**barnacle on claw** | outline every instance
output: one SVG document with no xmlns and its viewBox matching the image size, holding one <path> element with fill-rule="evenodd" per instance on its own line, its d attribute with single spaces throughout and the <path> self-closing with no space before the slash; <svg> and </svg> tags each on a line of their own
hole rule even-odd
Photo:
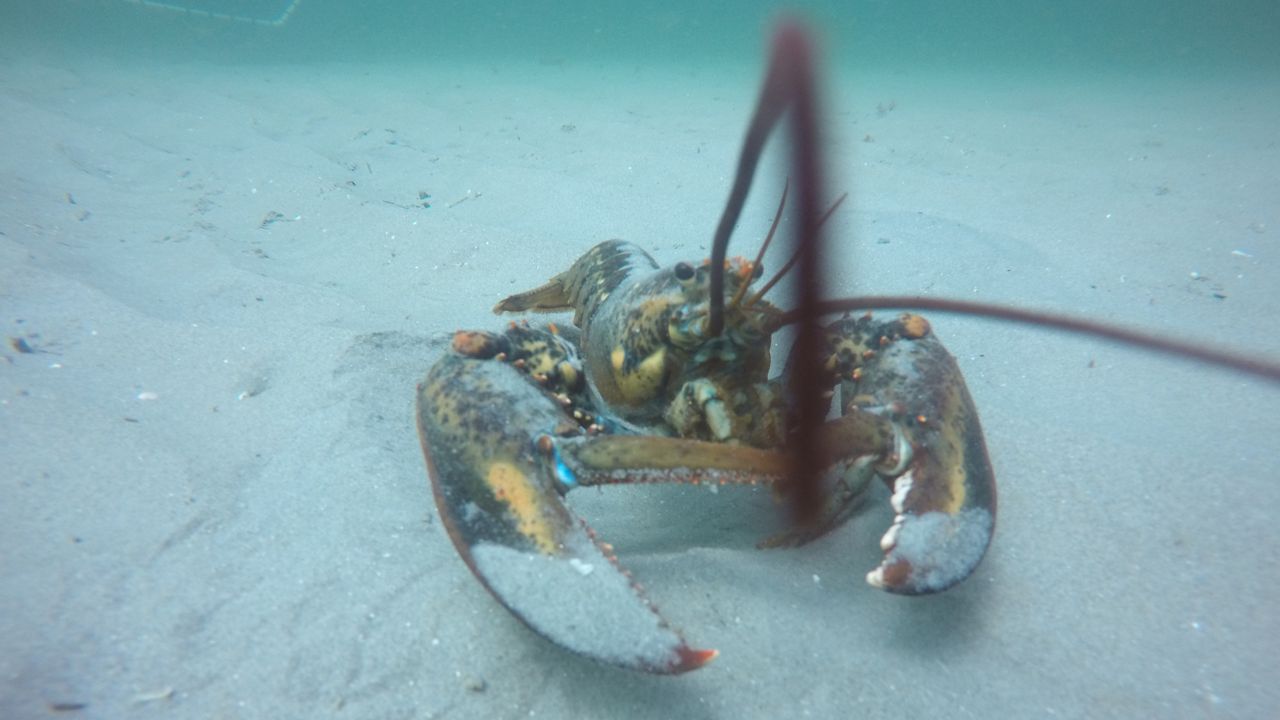
<svg viewBox="0 0 1280 720">
<path fill-rule="evenodd" d="M 900 319 L 903 329 L 903 336 L 913 339 L 919 339 L 928 334 L 931 330 L 929 323 L 923 316 L 908 313 L 902 315 Z"/>
</svg>

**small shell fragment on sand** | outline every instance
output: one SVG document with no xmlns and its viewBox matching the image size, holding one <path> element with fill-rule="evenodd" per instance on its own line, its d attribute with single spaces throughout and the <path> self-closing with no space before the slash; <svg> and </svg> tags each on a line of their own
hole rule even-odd
<svg viewBox="0 0 1280 720">
<path fill-rule="evenodd" d="M 167 687 L 163 689 L 135 694 L 131 701 L 135 704 L 141 704 L 158 701 L 171 699 L 175 692 L 173 687 Z"/>
</svg>

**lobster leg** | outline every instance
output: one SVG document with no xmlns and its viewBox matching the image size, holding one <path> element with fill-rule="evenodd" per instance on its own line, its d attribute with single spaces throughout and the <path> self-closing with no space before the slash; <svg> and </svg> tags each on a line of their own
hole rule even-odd
<svg viewBox="0 0 1280 720">
<path fill-rule="evenodd" d="M 691 439 L 650 436 L 599 436 L 552 441 L 555 464 L 573 477 L 576 485 L 587 486 L 625 483 L 662 482 L 738 484 L 768 483 L 784 494 L 790 490 L 788 477 L 794 461 L 784 452 Z M 798 546 L 813 539 L 842 523 L 857 505 L 870 480 L 878 473 L 900 472 L 911 452 L 904 435 L 887 417 L 855 409 L 845 416 L 820 427 L 818 445 L 822 450 L 824 501 L 814 523 L 791 528 L 758 544 L 763 548 Z"/>
<path fill-rule="evenodd" d="M 537 443 L 538 434 L 581 434 L 581 424 L 527 372 L 499 359 L 477 359 L 489 353 L 494 336 L 461 334 L 454 350 L 437 363 L 418 387 L 417 414 L 419 432 L 439 513 L 458 552 L 482 584 L 517 618 L 555 644 L 605 663 L 659 673 L 679 673 L 700 667 L 715 656 L 715 651 L 691 649 L 646 600 L 587 528 L 561 501 L 572 481 Z"/>
</svg>

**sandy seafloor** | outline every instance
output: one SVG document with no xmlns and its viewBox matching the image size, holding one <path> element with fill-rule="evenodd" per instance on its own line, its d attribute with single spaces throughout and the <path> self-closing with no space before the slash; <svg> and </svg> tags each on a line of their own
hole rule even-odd
<svg viewBox="0 0 1280 720">
<path fill-rule="evenodd" d="M 852 523 L 799 551 L 754 550 L 775 511 L 767 490 L 623 487 L 571 497 L 693 645 L 722 651 L 715 663 L 685 677 L 648 677 L 583 661 L 535 637 L 491 600 L 456 555 L 435 512 L 413 422 L 414 387 L 456 328 L 499 328 L 489 309 L 500 296 L 541 283 L 599 240 L 620 236 L 643 244 L 663 263 L 705 256 L 757 85 L 757 68 L 375 65 L 211 67 L 9 55 L 0 67 L 0 314 L 7 338 L 0 367 L 0 715 L 7 718 L 918 717 L 1266 717 L 1280 709 L 1277 413 L 1280 388 L 1237 375 L 1070 337 L 971 319 L 934 316 L 934 328 L 958 358 L 981 413 L 1001 489 L 998 531 L 987 560 L 967 583 L 943 595 L 915 600 L 881 594 L 863 583 L 891 514 L 882 488 Z M 854 194 L 830 226 L 840 292 L 919 292 L 1059 310 L 1276 357 L 1280 352 L 1279 96 L 1268 78 L 1012 76 L 830 72 L 827 101 L 831 186 Z M 753 253 L 776 203 L 781 171 L 770 162 L 735 236 L 734 251 Z"/>
</svg>

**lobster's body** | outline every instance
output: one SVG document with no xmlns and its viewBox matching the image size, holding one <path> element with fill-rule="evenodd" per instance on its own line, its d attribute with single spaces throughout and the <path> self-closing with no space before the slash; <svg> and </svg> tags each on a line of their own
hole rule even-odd
<svg viewBox="0 0 1280 720">
<path fill-rule="evenodd" d="M 575 329 L 512 324 L 505 333 L 461 332 L 419 389 L 419 426 L 441 514 L 463 558 L 499 600 L 541 634 L 572 650 L 615 664 L 663 672 L 690 670 L 711 656 L 689 648 L 634 590 L 613 559 L 561 502 L 562 495 L 577 486 L 662 480 L 771 483 L 788 492 L 787 434 L 793 406 L 787 372 L 769 379 L 769 348 L 777 311 L 762 301 L 730 304 L 722 334 L 706 336 L 708 264 L 661 268 L 633 244 L 610 241 L 600 244 L 547 284 L 499 302 L 496 311 L 573 311 Z M 767 542 L 774 545 L 799 544 L 845 520 L 873 475 L 892 483 L 895 522 L 882 540 L 886 560 L 868 575 L 869 582 L 892 592 L 914 594 L 940 591 L 960 581 L 976 567 L 991 540 L 996 491 L 977 416 L 956 364 L 920 316 L 907 315 L 887 321 L 846 317 L 826 327 L 822 370 L 826 387 L 840 390 L 840 416 L 820 428 L 824 498 L 818 520 Z M 613 607 L 616 639 L 602 647 L 580 635 L 581 615 L 606 603 Z M 736 296 L 760 274 L 746 261 L 732 260 L 727 268 L 728 290 Z"/>
</svg>

